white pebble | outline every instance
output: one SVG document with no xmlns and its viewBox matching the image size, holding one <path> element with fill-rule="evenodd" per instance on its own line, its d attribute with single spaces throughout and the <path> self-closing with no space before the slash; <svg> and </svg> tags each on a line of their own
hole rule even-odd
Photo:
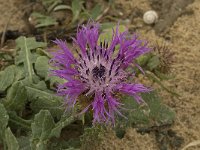
<svg viewBox="0 0 200 150">
<path fill-rule="evenodd" d="M 157 22 L 158 18 L 158 14 L 153 10 L 150 10 L 150 11 L 145 12 L 143 16 L 143 21 L 147 24 L 152 24 L 156 22 Z"/>
</svg>

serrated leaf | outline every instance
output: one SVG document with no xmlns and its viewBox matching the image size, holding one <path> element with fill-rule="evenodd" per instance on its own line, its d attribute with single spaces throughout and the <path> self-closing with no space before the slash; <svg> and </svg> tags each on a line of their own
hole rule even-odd
<svg viewBox="0 0 200 150">
<path fill-rule="evenodd" d="M 7 109 L 19 111 L 19 110 L 23 110 L 27 99 L 27 92 L 24 86 L 21 81 L 18 81 L 14 83 L 9 90 L 7 95 L 6 98 L 5 105 Z"/>
<path fill-rule="evenodd" d="M 47 46 L 47 44 L 43 42 L 37 42 L 35 38 L 36 37 L 25 38 L 27 37 L 22 36 L 16 39 L 16 47 L 21 49 L 21 50 L 28 54 L 32 51 L 30 50 L 33 50 L 37 48 L 43 48 Z M 30 56 L 28 56 L 26 57 L 30 58 Z M 28 49 L 27 53 L 26 50 L 26 49 Z"/>
<path fill-rule="evenodd" d="M 5 132 L 5 139 L 7 146 L 8 150 L 19 150 L 19 145 L 17 140 L 10 129 L 11 128 L 7 128 Z"/>
<path fill-rule="evenodd" d="M 3 104 L 0 103 L 0 140 L 4 135 L 4 133 L 8 123 L 9 117 L 5 108 Z"/>
<path fill-rule="evenodd" d="M 20 51 L 19 52 L 18 54 L 15 58 L 15 64 L 19 66 L 19 65 L 24 66 L 24 60 L 26 59 L 22 58 L 24 54 L 21 54 L 24 52 Z M 30 62 L 34 63 L 36 60 L 38 56 L 41 56 L 39 54 L 35 53 L 32 51 L 31 52 Z"/>
<path fill-rule="evenodd" d="M 46 149 L 49 139 L 51 131 L 55 126 L 54 120 L 53 119 L 49 111 L 47 110 L 42 110 L 37 114 L 35 116 L 34 121 L 31 125 L 32 131 L 31 144 L 31 148 L 33 149 L 42 150 L 46 150 Z"/>
<path fill-rule="evenodd" d="M 23 36 L 16 39 L 16 47 L 20 49 L 19 54 L 16 58 L 16 64 L 18 64 L 22 62 L 24 65 L 25 74 L 29 79 L 31 83 L 33 81 L 33 77 L 35 73 L 34 72 L 33 65 L 32 65 L 35 61 L 37 57 L 35 53 L 33 55 L 32 50 L 33 50 L 39 47 L 46 47 L 46 43 L 40 42 L 38 42 L 34 39 L 36 38 L 27 38 Z"/>
<path fill-rule="evenodd" d="M 64 115 L 64 118 L 63 116 L 59 122 L 55 124 L 55 126 L 52 130 L 50 136 L 51 137 L 57 137 L 57 139 L 60 135 L 62 129 L 72 123 L 75 119 L 73 116 L 66 118 Z"/>
<path fill-rule="evenodd" d="M 0 72 L 0 91 L 4 91 L 14 82 L 15 76 L 15 69 L 14 71 L 15 66 L 13 65 L 9 66 L 5 69 L 6 70 Z"/>
</svg>

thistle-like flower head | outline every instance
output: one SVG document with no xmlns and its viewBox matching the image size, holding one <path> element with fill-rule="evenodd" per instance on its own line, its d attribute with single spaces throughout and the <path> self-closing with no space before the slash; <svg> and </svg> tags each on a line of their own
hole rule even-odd
<svg viewBox="0 0 200 150">
<path fill-rule="evenodd" d="M 51 60 L 52 65 L 56 68 L 52 70 L 52 74 L 66 80 L 65 84 L 60 84 L 58 87 L 58 94 L 65 96 L 65 103 L 68 108 L 73 108 L 78 101 L 80 101 L 79 96 L 83 94 L 86 96 L 92 97 L 92 99 L 88 104 L 83 111 L 84 112 L 91 108 L 93 112 L 93 123 L 97 122 L 99 123 L 110 122 L 115 123 L 115 113 L 122 115 L 119 110 L 123 104 L 121 100 L 116 97 L 117 93 L 127 94 L 133 96 L 137 102 L 143 101 L 139 94 L 142 92 L 149 92 L 150 90 L 141 84 L 130 83 L 126 81 L 130 74 L 125 69 L 139 56 L 151 50 L 147 47 L 147 43 L 138 39 L 137 35 L 130 36 L 127 31 L 119 34 L 118 27 L 113 32 L 112 39 L 109 43 L 104 40 L 98 44 L 99 36 L 99 25 L 95 23 L 89 23 L 85 26 L 81 26 L 77 32 L 76 38 L 73 39 L 74 48 L 71 51 L 67 46 L 65 42 L 66 41 L 58 40 L 53 41 L 61 48 L 59 50 L 53 53 L 53 57 Z M 141 69 L 137 64 L 136 66 Z"/>
</svg>

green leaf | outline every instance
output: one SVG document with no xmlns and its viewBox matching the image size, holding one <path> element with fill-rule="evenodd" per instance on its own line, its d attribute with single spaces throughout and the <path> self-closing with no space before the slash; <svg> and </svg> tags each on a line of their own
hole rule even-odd
<svg viewBox="0 0 200 150">
<path fill-rule="evenodd" d="M 6 98 L 5 105 L 7 109 L 19 111 L 19 110 L 23 110 L 26 102 L 27 100 L 27 92 L 24 86 L 21 81 L 18 81 L 14 83 L 9 90 L 7 95 Z"/>
<path fill-rule="evenodd" d="M 11 128 L 7 128 L 5 132 L 5 139 L 8 149 L 9 150 L 19 150 L 19 145 L 17 140 L 10 129 Z"/>
<path fill-rule="evenodd" d="M 14 82 L 15 76 L 15 69 L 14 71 L 15 66 L 13 65 L 9 66 L 5 69 L 6 70 L 0 72 L 0 91 L 4 91 L 10 86 L 12 86 L 10 85 Z"/>
<path fill-rule="evenodd" d="M 91 11 L 91 18 L 94 19 L 95 19 L 100 15 L 101 11 L 101 5 L 100 4 L 96 4 L 95 6 Z"/>
<path fill-rule="evenodd" d="M 50 26 L 55 25 L 57 25 L 57 23 L 56 19 L 52 18 L 53 17 L 48 16 L 35 12 L 34 11 L 31 15 L 34 19 L 35 17 L 36 23 L 35 27 L 37 28 Z"/>
<path fill-rule="evenodd" d="M 107 29 L 111 29 L 115 27 L 116 25 L 116 23 L 110 22 L 104 22 L 106 23 L 102 23 L 101 26 L 101 30 L 103 30 L 103 31 Z"/>
<path fill-rule="evenodd" d="M 67 9 L 71 10 L 71 7 L 67 5 L 59 5 L 57 6 L 52 10 L 55 11 Z"/>
<path fill-rule="evenodd" d="M 113 30 L 113 29 L 116 30 L 117 26 L 112 27 L 114 26 L 109 27 L 111 28 L 107 28 L 102 31 L 102 33 L 99 38 L 99 42 L 98 40 L 99 44 L 101 40 L 102 42 L 104 39 L 109 42 L 112 40 Z M 123 25 L 119 25 L 118 28 L 119 32 L 123 32 L 126 31 L 126 27 Z M 103 27 L 105 28 L 105 26 Z"/>
<path fill-rule="evenodd" d="M 26 120 L 20 117 L 15 113 L 17 112 L 12 111 L 8 111 L 9 117 L 9 126 L 14 127 L 12 128 L 17 129 L 22 128 L 29 131 L 30 129 L 31 131 L 31 126 L 32 120 Z"/>
<path fill-rule="evenodd" d="M 38 84 L 34 84 L 25 86 L 28 94 L 28 98 L 31 103 L 31 107 L 33 111 L 37 113 L 38 112 L 42 109 L 46 109 L 50 111 L 54 117 L 60 118 L 60 117 L 63 112 L 63 110 L 61 106 L 63 101 L 62 97 L 56 96 L 56 94 L 52 91 L 48 90 L 44 81 L 40 81 Z"/>
<path fill-rule="evenodd" d="M 57 118 L 57 120 L 58 118 L 59 120 L 62 115 L 64 111 L 61 106 L 62 103 L 61 102 L 59 99 L 47 99 L 37 98 L 39 99 L 34 99 L 36 100 L 32 101 L 31 105 L 30 105 L 33 112 L 36 113 L 43 109 L 49 110 L 51 112 L 52 116 Z"/>
<path fill-rule="evenodd" d="M 105 136 L 106 130 L 101 126 L 97 126 L 90 128 L 86 128 L 84 129 L 84 133 L 81 137 L 81 149 L 84 150 L 91 150 L 95 149 L 93 150 L 97 149 L 100 145 Z"/>
<path fill-rule="evenodd" d="M 45 80 L 49 80 L 50 82 L 50 88 L 55 90 L 55 84 L 59 83 L 60 84 L 66 82 L 66 80 L 64 79 L 62 79 L 56 76 L 47 76 L 49 77 Z"/>
<path fill-rule="evenodd" d="M 17 138 L 19 144 L 20 150 L 30 150 L 31 149 L 30 144 L 30 137 L 20 136 L 22 137 Z"/>
<path fill-rule="evenodd" d="M 43 48 L 47 46 L 47 44 L 43 42 L 37 42 L 34 37 L 31 37 L 27 38 L 23 36 L 22 36 L 16 39 L 16 41 L 17 47 L 23 49 L 21 50 L 25 49 L 25 47 L 30 50 L 31 50 L 38 48 L 42 48 L 43 46 Z"/>
<path fill-rule="evenodd" d="M 34 121 L 31 125 L 32 131 L 31 144 L 31 148 L 33 149 L 42 150 L 46 150 L 47 145 L 50 137 L 51 131 L 55 126 L 55 125 L 54 121 L 49 111 L 47 110 L 42 110 L 37 114 L 35 116 Z"/>
<path fill-rule="evenodd" d="M 142 94 L 142 98 L 143 98 L 145 102 L 147 102 L 148 105 L 150 109 L 150 113 L 149 114 L 151 119 L 153 119 L 150 121 L 155 121 L 156 125 L 159 125 L 172 124 L 175 118 L 175 112 L 166 105 L 161 103 L 161 100 L 155 92 L 152 92 L 148 94 L 146 93 L 147 94 Z"/>
<path fill-rule="evenodd" d="M 49 13 L 50 12 L 51 12 L 52 9 L 59 4 L 62 3 L 62 0 L 42 0 L 42 4 L 45 6 Z"/>
<path fill-rule="evenodd" d="M 16 47 L 20 49 L 19 54 L 16 58 L 16 64 L 24 63 L 22 64 L 24 64 L 24 68 L 26 76 L 29 78 L 30 82 L 34 81 L 33 80 L 33 77 L 35 73 L 34 74 L 33 66 L 32 64 L 34 63 L 37 57 L 36 54 L 34 54 L 30 51 L 40 47 L 46 47 L 46 43 L 40 42 L 38 42 L 34 39 L 36 38 L 27 38 L 22 36 L 22 37 L 17 38 L 16 41 Z"/>
<path fill-rule="evenodd" d="M 82 5 L 83 1 L 79 0 L 72 0 L 72 10 L 73 16 L 72 23 L 74 23 L 79 17 L 82 7 Z"/>
<path fill-rule="evenodd" d="M 65 116 L 64 115 L 58 123 L 56 123 L 56 124 L 54 128 L 53 128 L 51 132 L 50 137 L 58 137 L 56 138 L 60 137 L 61 130 L 65 127 L 72 123 L 73 121 L 74 123 L 75 118 L 72 116 L 68 118 Z"/>
<path fill-rule="evenodd" d="M 79 148 L 75 148 L 71 147 L 66 149 L 64 150 L 81 150 Z"/>
<path fill-rule="evenodd" d="M 6 128 L 8 124 L 9 117 L 5 108 L 3 105 L 3 104 L 0 103 L 0 139 L 3 140 L 2 137 L 4 137 L 4 133 Z"/>
<path fill-rule="evenodd" d="M 55 76 L 50 76 L 49 73 L 49 67 L 50 69 L 49 63 L 48 65 L 49 59 L 45 56 L 39 56 L 36 61 L 35 66 L 36 72 L 40 77 L 45 79 L 45 81 L 48 81 L 49 79 L 50 83 L 50 88 L 52 88 L 55 83 L 63 83 L 64 81 L 65 80 Z"/>
<path fill-rule="evenodd" d="M 46 78 L 48 74 L 49 66 L 48 64 L 49 60 L 46 56 L 39 56 L 36 61 L 35 64 L 35 68 L 38 75 L 43 78 Z"/>
<path fill-rule="evenodd" d="M 137 60 L 137 64 L 141 66 L 144 66 L 145 68 L 145 64 L 146 66 L 148 62 L 151 57 L 151 55 L 147 54 L 139 56 L 136 60 Z"/>
<path fill-rule="evenodd" d="M 175 112 L 165 105 L 161 103 L 161 100 L 156 93 L 157 92 L 152 92 L 148 93 L 144 93 L 143 92 L 142 97 L 146 104 L 141 105 L 136 102 L 133 97 L 128 96 L 124 96 L 123 98 L 125 105 L 124 107 L 129 109 L 129 111 L 125 111 L 124 113 L 126 113 L 124 115 L 128 117 L 128 122 L 126 123 L 133 125 L 138 128 L 149 128 L 153 126 L 160 126 L 168 124 L 172 124 L 175 118 Z"/>
<path fill-rule="evenodd" d="M 61 3 L 63 1 L 59 0 L 42 0 L 42 5 L 46 7 L 47 8 L 53 4 L 56 3 Z"/>
<path fill-rule="evenodd" d="M 48 150 L 80 150 L 80 142 L 79 138 L 73 139 L 74 138 L 67 140 L 60 138 L 53 138 L 51 141 L 51 143 L 49 143 L 48 148 Z"/>
<path fill-rule="evenodd" d="M 57 6 L 57 5 L 62 3 L 62 0 L 54 0 L 54 3 L 49 6 L 48 9 L 49 14 L 53 9 L 53 8 Z"/>
<path fill-rule="evenodd" d="M 160 62 L 160 61 L 158 56 L 153 56 L 151 59 L 150 58 L 148 63 L 147 66 L 149 69 L 151 71 L 159 66 Z"/>
<path fill-rule="evenodd" d="M 14 81 L 18 81 L 24 78 L 25 78 L 24 69 L 23 65 L 18 65 L 20 66 L 15 66 L 14 70 L 15 68 L 15 77 Z"/>
<path fill-rule="evenodd" d="M 38 99 L 36 98 L 48 99 L 50 100 L 55 98 L 59 98 L 60 97 L 56 96 L 54 92 L 47 89 L 46 85 L 44 81 L 40 81 L 38 84 L 34 84 L 26 85 L 25 88 L 27 89 L 28 97 L 30 101 L 33 100 Z"/>
</svg>

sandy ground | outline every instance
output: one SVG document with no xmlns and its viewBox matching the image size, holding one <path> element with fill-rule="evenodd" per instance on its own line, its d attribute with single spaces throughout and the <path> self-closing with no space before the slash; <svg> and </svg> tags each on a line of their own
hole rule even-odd
<svg viewBox="0 0 200 150">
<path fill-rule="evenodd" d="M 184 144 L 181 146 L 183 147 L 192 142 L 196 140 L 200 140 L 200 0 L 195 0 L 195 2 L 191 4 L 187 7 L 187 10 L 193 12 L 193 13 L 183 15 L 177 19 L 177 20 L 164 36 L 168 38 L 166 39 L 160 36 L 156 35 L 152 27 L 144 24 L 142 20 L 141 16 L 137 16 L 133 15 L 130 20 L 133 27 L 137 27 L 137 32 L 139 32 L 145 37 L 153 41 L 161 40 L 166 42 L 172 47 L 172 51 L 175 52 L 175 62 L 172 68 L 172 74 L 176 75 L 174 79 L 171 79 L 165 83 L 171 88 L 176 90 L 181 96 L 180 98 L 173 98 L 169 93 L 162 92 L 164 103 L 168 105 L 175 110 L 176 114 L 176 118 L 175 123 L 172 128 L 176 131 L 178 135 L 184 138 Z M 149 134 L 143 135 L 138 134 L 134 129 L 129 128 L 123 139 L 119 139 L 115 137 L 114 133 L 107 134 L 105 139 L 100 149 L 115 150 L 154 150 L 158 149 L 155 139 L 154 135 Z M 9 17 L 14 14 L 11 19 L 9 24 L 8 29 L 20 29 L 23 27 L 22 12 L 18 10 L 19 4 L 14 3 L 14 0 L 9 0 L 5 2 L 4 0 L 0 0 L 0 31 L 2 31 Z M 150 5 L 148 0 L 116 0 L 115 2 L 117 6 L 120 6 L 119 12 L 122 12 L 122 18 L 124 19 L 129 16 L 132 10 L 138 9 L 137 10 L 142 13 L 150 9 L 151 9 Z M 196 150 L 200 149 L 200 146 L 194 146 L 186 150 Z M 8 9 L 12 7 L 14 9 Z"/>
<path fill-rule="evenodd" d="M 177 119 L 175 123 L 174 128 L 177 132 L 183 136 L 185 140 L 185 145 L 195 140 L 200 140 L 200 40 L 200 25 L 199 27 L 200 21 L 200 1 L 197 0 L 186 9 L 193 10 L 194 14 L 190 15 L 183 16 L 178 19 L 174 25 L 170 30 L 169 35 L 171 37 L 171 41 L 173 45 L 173 49 L 176 53 L 176 59 L 175 63 L 173 67 L 173 73 L 176 74 L 176 78 L 170 82 L 171 85 L 176 87 L 176 89 L 181 95 L 180 99 L 169 99 L 168 104 L 173 107 L 177 114 Z M 195 149 L 200 149 L 199 147 Z"/>
<path fill-rule="evenodd" d="M 22 9 L 25 7 L 24 3 L 23 2 L 22 4 L 23 0 L 15 1 L 17 0 L 0 0 L 0 31 L 2 31 L 7 23 L 8 25 L 7 29 L 18 30 L 22 30 L 20 29 L 24 28 L 24 20 L 22 19 L 23 13 Z M 21 9 L 19 9 L 20 7 Z"/>
</svg>

